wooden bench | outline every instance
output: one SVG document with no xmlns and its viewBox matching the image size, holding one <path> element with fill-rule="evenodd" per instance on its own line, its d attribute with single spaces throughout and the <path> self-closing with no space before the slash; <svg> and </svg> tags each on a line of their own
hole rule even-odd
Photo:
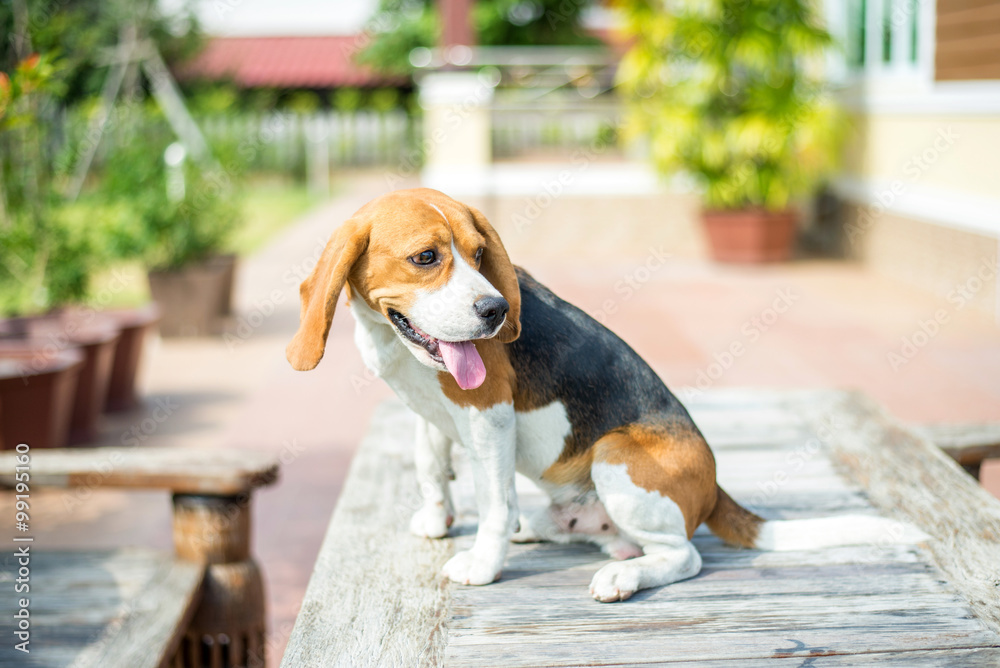
<svg viewBox="0 0 1000 668">
<path fill-rule="evenodd" d="M 277 480 L 278 464 L 270 455 L 240 451 L 199 451 L 183 449 L 100 448 L 73 450 L 34 450 L 30 452 L 30 490 L 48 486 L 79 490 L 104 488 L 169 490 L 173 499 L 174 555 L 146 549 L 80 552 L 48 551 L 39 543 L 11 543 L 14 547 L 30 545 L 30 584 L 31 654 L 14 649 L 15 618 L 7 613 L 19 567 L 16 559 L 4 559 L 0 568 L 0 582 L 7 592 L 0 622 L 0 665 L 109 668 L 202 667 L 264 666 L 265 607 L 260 572 L 250 553 L 250 509 L 253 490 Z M 15 452 L 0 453 L 0 484 L 14 487 Z"/>
<path fill-rule="evenodd" d="M 920 435 L 934 443 L 966 469 L 972 475 L 979 479 L 980 468 L 984 460 L 1000 458 L 1000 424 L 960 423 L 956 424 L 915 425 L 914 430 Z"/>
<path fill-rule="evenodd" d="M 727 547 L 702 527 L 693 539 L 704 557 L 704 570 L 692 580 L 638 593 L 626 603 L 598 604 L 589 597 L 588 582 L 606 559 L 596 548 L 580 545 L 513 545 L 501 581 L 485 587 L 459 587 L 440 578 L 439 568 L 455 550 L 471 546 L 476 522 L 471 478 L 458 452 L 455 491 L 458 516 L 449 540 L 421 540 L 407 533 L 408 518 L 419 505 L 412 459 L 413 417 L 399 402 L 381 405 L 357 454 L 333 516 L 281 666 L 291 668 L 342 666 L 531 666 L 625 665 L 796 666 L 894 665 L 899 666 L 994 666 L 1000 664 L 1000 502 L 986 494 L 953 460 L 860 395 L 840 392 L 769 392 L 711 391 L 690 402 L 690 410 L 716 452 L 720 482 L 734 497 L 767 517 L 802 517 L 849 513 L 875 513 L 914 523 L 934 538 L 920 546 L 860 546 L 813 551 L 773 553 Z M 539 491 L 519 480 L 520 505 L 529 509 L 545 502 Z"/>
</svg>

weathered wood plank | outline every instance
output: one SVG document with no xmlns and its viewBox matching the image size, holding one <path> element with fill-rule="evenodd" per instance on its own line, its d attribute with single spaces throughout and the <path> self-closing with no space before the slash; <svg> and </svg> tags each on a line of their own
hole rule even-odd
<svg viewBox="0 0 1000 668">
<path fill-rule="evenodd" d="M 30 599 L 31 638 L 30 655 L 14 650 L 12 641 L 0 645 L 0 665 L 52 668 L 70 666 L 103 666 L 155 667 L 167 660 L 184 630 L 197 602 L 204 568 L 198 564 L 179 562 L 162 552 L 143 549 L 128 549 L 105 552 L 40 552 L 36 549 L 31 552 L 30 591 L 24 595 Z M 13 639 L 14 594 L 0 598 L 0 634 Z M 0 582 L 12 591 L 17 567 L 16 560 L 6 560 L 0 567 Z"/>
<path fill-rule="evenodd" d="M 908 546 L 848 546 L 801 552 L 790 551 L 772 552 L 733 548 L 725 545 L 705 529 L 699 529 L 692 540 L 704 559 L 706 570 L 717 567 L 721 569 L 744 568 L 768 569 L 801 567 L 806 568 L 830 568 L 861 563 L 867 565 L 915 563 L 922 560 L 921 553 Z M 507 567 L 528 563 L 547 563 L 546 556 L 551 554 L 551 562 L 557 567 L 561 565 L 594 568 L 608 562 L 603 554 L 596 547 L 584 544 L 555 545 L 557 544 L 537 544 L 512 545 Z M 521 551 L 528 547 L 535 548 L 529 552 Z M 467 543 L 459 543 L 463 548 Z"/>
<path fill-rule="evenodd" d="M 457 588 L 453 595 L 452 609 L 455 620 L 450 631 L 446 665 L 477 665 L 501 645 L 512 644 L 502 656 L 504 665 L 535 665 L 541 656 L 551 665 L 577 665 L 582 657 L 600 656 L 603 661 L 641 662 L 653 655 L 665 659 L 664 640 L 669 637 L 669 655 L 677 660 L 772 656 L 771 648 L 791 636 L 814 647 L 821 643 L 830 654 L 913 648 L 974 647 L 996 642 L 997 636 L 971 618 L 964 603 L 922 563 L 871 565 L 861 562 L 833 568 L 774 568 L 734 571 L 719 565 L 686 582 L 637 594 L 634 606 L 624 610 L 594 603 L 585 589 L 593 570 L 581 568 L 559 572 L 539 570 L 534 578 L 514 571 L 492 587 L 480 589 Z M 551 587 L 551 578 L 576 580 L 569 586 Z"/>
<path fill-rule="evenodd" d="M 911 521 L 935 539 L 928 543 L 934 561 L 954 587 L 966 598 L 974 614 L 995 631 L 1000 632 L 1000 502 L 976 484 L 955 462 L 929 441 L 916 435 L 870 400 L 859 394 L 832 393 L 827 402 L 811 408 L 811 420 L 822 420 L 822 414 L 836 414 L 840 419 L 833 423 L 827 419 L 828 440 L 837 458 L 853 478 L 866 489 L 873 503 L 886 514 Z"/>
<path fill-rule="evenodd" d="M 672 624 L 639 628 L 621 625 L 615 633 L 601 634 L 601 644 L 583 642 L 587 637 L 582 634 L 574 636 L 550 634 L 544 641 L 536 642 L 520 639 L 521 629 L 511 629 L 506 636 L 498 635 L 479 638 L 479 643 L 459 646 L 450 644 L 446 666 L 590 666 L 660 664 L 692 662 L 697 665 L 710 661 L 727 662 L 737 666 L 756 659 L 771 660 L 798 656 L 798 665 L 819 655 L 838 654 L 853 657 L 853 665 L 867 665 L 867 657 L 873 653 L 872 644 L 886 632 L 876 627 L 868 638 L 860 628 L 852 636 L 853 644 L 838 644 L 836 631 L 828 628 L 814 629 L 796 627 L 770 632 L 713 630 L 703 629 L 701 641 L 686 631 L 683 621 Z M 897 633 L 888 630 L 900 644 L 918 647 L 925 637 L 919 632 L 905 631 Z M 897 650 L 891 653 L 910 654 L 912 650 Z M 967 648 L 948 648 L 960 651 Z"/>
<path fill-rule="evenodd" d="M 984 459 L 1000 457 L 1000 424 L 929 424 L 913 426 L 913 431 L 936 445 L 963 466 L 974 466 L 980 464 Z"/>
<path fill-rule="evenodd" d="M 695 538 L 706 566 L 693 580 L 638 594 L 626 611 L 593 603 L 586 589 L 591 577 L 605 562 L 603 555 L 582 546 L 516 546 L 509 557 L 503 580 L 487 588 L 454 588 L 446 665 L 602 665 L 615 661 L 631 665 L 657 660 L 685 661 L 770 659 L 792 637 L 812 647 L 825 646 L 824 653 L 905 652 L 997 644 L 1000 638 L 971 615 L 965 602 L 926 562 L 928 556 L 918 548 L 866 546 L 797 553 L 767 553 L 727 548 L 701 528 Z M 737 398 L 738 409 L 716 400 L 710 410 L 691 406 L 706 436 L 724 434 L 733 439 L 728 448 L 716 448 L 720 481 L 739 499 L 772 517 L 817 516 L 839 510 L 872 512 L 871 505 L 858 483 L 845 479 L 830 460 L 828 414 L 815 427 L 802 407 L 830 397 L 827 393 L 813 393 L 799 401 L 792 394 L 767 407 Z M 463 530 L 455 539 L 457 550 L 471 546 L 474 517 L 471 485 L 460 477 L 455 489 Z M 527 483 L 519 491 L 522 507 L 545 502 Z M 769 445 L 767 432 L 777 424 L 784 433 Z M 754 414 L 761 413 L 761 423 L 754 424 Z"/>
<path fill-rule="evenodd" d="M 444 629 L 448 619 L 448 590 L 439 572 L 452 551 L 451 541 L 425 541 L 409 535 L 406 527 L 418 501 L 412 458 L 413 417 L 397 403 L 381 405 L 373 418 L 371 430 L 359 447 L 330 525 L 281 665 L 290 668 L 313 666 L 406 666 L 439 665 L 444 644 Z"/>
<path fill-rule="evenodd" d="M 753 601 L 764 600 L 768 597 L 810 597 L 820 592 L 829 599 L 857 596 L 893 596 L 910 597 L 918 604 L 922 598 L 942 599 L 953 594 L 947 587 L 927 574 L 924 565 L 886 562 L 875 564 L 850 563 L 817 567 L 790 566 L 782 568 L 767 568 L 741 567 L 714 560 L 696 577 L 656 594 L 647 594 L 645 598 L 658 606 L 660 601 L 703 600 L 712 602 L 742 595 L 749 589 L 766 588 L 768 592 Z M 532 560 L 525 565 L 509 564 L 497 586 L 476 595 L 476 601 L 513 601 L 511 595 L 528 601 L 541 597 L 554 602 L 570 600 L 587 600 L 587 586 L 595 568 L 607 563 L 603 561 L 558 568 L 556 560 L 544 561 Z M 453 600 L 461 601 L 459 591 Z"/>
<path fill-rule="evenodd" d="M 767 666 L 797 668 L 804 666 L 816 667 L 859 666 L 898 666 L 904 668 L 952 668 L 957 665 L 966 668 L 994 668 L 1000 664 L 1000 648 L 982 648 L 975 649 L 915 651 L 824 656 L 812 654 L 804 659 L 801 655 L 784 658 L 776 658 L 745 660 L 727 660 L 695 661 L 700 668 L 759 668 Z M 679 661 L 643 663 L 644 668 L 660 668 L 664 666 L 684 665 Z M 608 665 L 608 668 L 617 668 L 635 664 Z"/>
<path fill-rule="evenodd" d="M 77 487 L 160 488 L 182 493 L 232 495 L 276 482 L 280 465 L 272 454 L 228 449 L 210 451 L 179 448 L 108 448 L 59 450 L 32 450 L 30 463 L 31 481 L 36 486 Z M 0 452 L 0 485 L 12 486 L 14 482 L 15 452 Z"/>
<path fill-rule="evenodd" d="M 132 668 L 166 668 L 174 654 L 195 613 L 200 597 L 205 565 L 180 560 L 170 559 L 159 567 L 137 596 L 128 603 L 123 617 L 110 624 L 96 642 L 88 646 L 71 664 L 71 668 L 104 668 L 110 666 L 128 666 Z"/>
</svg>

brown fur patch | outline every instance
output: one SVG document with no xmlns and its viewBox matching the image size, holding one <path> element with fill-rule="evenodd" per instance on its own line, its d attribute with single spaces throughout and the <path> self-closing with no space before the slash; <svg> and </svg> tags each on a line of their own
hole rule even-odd
<svg viewBox="0 0 1000 668">
<path fill-rule="evenodd" d="M 552 484 L 563 486 L 571 486 L 581 490 L 585 490 L 593 487 L 590 473 L 593 462 L 594 450 L 590 448 L 577 455 L 566 458 L 560 457 L 560 459 L 548 467 L 542 474 L 542 479 Z"/>
<path fill-rule="evenodd" d="M 479 388 L 468 390 L 461 389 L 451 374 L 444 371 L 438 372 L 438 379 L 442 390 L 446 397 L 458 406 L 485 409 L 500 403 L 512 403 L 514 388 L 516 381 L 514 372 L 507 355 L 504 344 L 494 339 L 476 340 L 475 345 L 483 360 L 486 371 L 486 379 Z"/>
<path fill-rule="evenodd" d="M 407 220 L 379 225 L 372 231 L 367 251 L 355 263 L 350 274 L 350 281 L 355 291 L 375 310 L 386 316 L 390 308 L 405 314 L 409 313 L 418 290 L 433 291 L 443 288 L 451 277 L 455 262 L 450 251 L 454 233 L 445 220 L 433 208 L 426 206 L 412 207 Z M 436 265 L 425 267 L 415 265 L 407 259 L 429 248 L 437 251 L 441 259 Z"/>
<path fill-rule="evenodd" d="M 673 421 L 664 423 L 637 423 L 610 432 L 595 444 L 595 461 L 611 464 L 625 464 L 629 475 L 634 484 L 648 491 L 654 491 L 673 500 L 683 512 L 688 538 L 692 536 L 696 528 L 710 516 L 716 504 L 717 490 L 714 458 L 709 447 L 700 433 L 692 425 Z"/>
<path fill-rule="evenodd" d="M 316 266 L 310 275 L 300 286 L 300 327 L 286 349 L 286 357 L 295 370 L 312 370 L 324 355 L 326 341 L 339 296 L 352 270 L 359 258 L 365 255 L 368 243 L 369 227 L 366 221 L 350 219 L 332 233 Z"/>
<path fill-rule="evenodd" d="M 715 508 L 707 520 L 708 527 L 718 536 L 727 543 L 748 548 L 754 547 L 763 519 L 739 505 L 719 486 L 717 493 L 717 499 Z"/>
</svg>

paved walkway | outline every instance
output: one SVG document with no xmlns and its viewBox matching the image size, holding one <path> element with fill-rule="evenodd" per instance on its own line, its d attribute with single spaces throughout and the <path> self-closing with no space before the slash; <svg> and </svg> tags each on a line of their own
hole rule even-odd
<svg viewBox="0 0 1000 668">
<path fill-rule="evenodd" d="M 557 293 L 598 316 L 642 354 L 682 398 L 710 386 L 823 387 L 861 388 L 901 418 L 914 421 L 1000 421 L 1000 329 L 985 317 L 843 263 L 809 261 L 761 268 L 737 268 L 690 262 L 660 262 L 655 258 L 559 258 L 557 249 L 540 248 L 534 256 L 514 258 Z M 287 639 L 351 457 L 374 406 L 391 393 L 384 385 L 367 378 L 352 340 L 353 322 L 345 309 L 334 321 L 325 359 L 313 373 L 297 373 L 286 364 L 283 350 L 298 324 L 297 286 L 316 258 L 332 229 L 385 187 L 380 178 L 360 178 L 341 196 L 302 219 L 262 252 L 242 263 L 238 286 L 236 338 L 161 341 L 148 368 L 148 402 L 168 405 L 171 416 L 144 435 L 143 445 L 204 448 L 243 447 L 278 453 L 284 460 L 281 483 L 258 494 L 254 544 L 265 573 L 269 600 L 271 656 L 275 666 Z M 36 498 L 34 526 L 44 527 L 39 546 L 109 546 L 131 544 L 170 547 L 169 504 L 164 494 L 151 492 L 138 494 L 100 493 L 68 512 L 60 494 L 50 493 Z M 108 421 L 102 445 L 120 445 L 133 425 L 142 425 L 146 411 Z M 985 471 L 997 478 L 1000 491 L 1000 466 Z"/>
</svg>

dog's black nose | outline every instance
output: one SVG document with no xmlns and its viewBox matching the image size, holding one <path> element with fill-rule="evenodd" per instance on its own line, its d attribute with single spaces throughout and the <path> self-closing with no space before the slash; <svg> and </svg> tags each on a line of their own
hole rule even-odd
<svg viewBox="0 0 1000 668">
<path fill-rule="evenodd" d="M 501 324 L 509 309 L 509 304 L 503 297 L 484 297 L 474 303 L 474 309 L 477 315 L 483 319 L 490 327 L 495 328 Z"/>
</svg>

